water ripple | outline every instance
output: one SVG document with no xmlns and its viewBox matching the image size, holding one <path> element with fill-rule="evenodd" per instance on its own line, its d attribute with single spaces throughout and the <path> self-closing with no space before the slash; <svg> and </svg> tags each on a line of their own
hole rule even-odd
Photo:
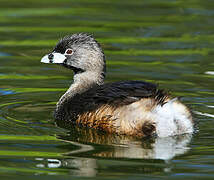
<svg viewBox="0 0 214 180">
<path fill-rule="evenodd" d="M 9 56 L 11 56 L 11 54 L 3 52 L 0 52 L 0 57 Z"/>
<path fill-rule="evenodd" d="M 15 92 L 11 90 L 3 89 L 5 88 L 0 88 L 0 95 L 6 95 L 15 94 Z"/>
</svg>

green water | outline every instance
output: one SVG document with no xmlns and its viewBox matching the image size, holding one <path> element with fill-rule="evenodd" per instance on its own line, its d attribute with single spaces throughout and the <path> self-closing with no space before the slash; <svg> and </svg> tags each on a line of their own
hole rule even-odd
<svg viewBox="0 0 214 180">
<path fill-rule="evenodd" d="M 147 1 L 131 0 L 107 0 L 103 1 L 93 0 L 89 1 L 85 0 L 48 0 L 44 1 L 38 0 L 1 0 L 0 11 L 0 179 L 44 179 L 48 180 L 63 179 L 214 179 L 214 82 L 214 0 L 151 0 Z M 145 80 L 159 84 L 161 88 L 167 89 L 175 96 L 183 96 L 182 101 L 192 108 L 199 131 L 192 136 L 181 136 L 168 138 L 146 139 L 141 140 L 131 137 L 120 137 L 91 130 L 75 128 L 69 132 L 54 126 L 52 114 L 59 97 L 64 93 L 71 83 L 73 75 L 70 71 L 56 65 L 46 65 L 40 63 L 41 57 L 52 49 L 60 37 L 77 32 L 86 32 L 93 33 L 97 40 L 101 43 L 107 58 L 107 82 L 122 80 Z"/>
</svg>

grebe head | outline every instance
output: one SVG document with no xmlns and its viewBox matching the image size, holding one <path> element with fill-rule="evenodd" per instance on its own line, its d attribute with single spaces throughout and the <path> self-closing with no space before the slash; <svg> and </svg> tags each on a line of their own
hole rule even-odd
<svg viewBox="0 0 214 180">
<path fill-rule="evenodd" d="M 105 57 L 100 45 L 93 37 L 94 36 L 84 33 L 76 33 L 78 34 L 69 35 L 64 37 L 59 41 L 55 47 L 52 52 L 44 56 L 41 60 L 41 62 L 46 63 L 54 63 L 62 65 L 65 67 L 73 70 L 75 74 L 79 74 L 85 72 L 91 72 L 99 74 L 103 76 L 104 79 L 105 73 Z"/>
</svg>

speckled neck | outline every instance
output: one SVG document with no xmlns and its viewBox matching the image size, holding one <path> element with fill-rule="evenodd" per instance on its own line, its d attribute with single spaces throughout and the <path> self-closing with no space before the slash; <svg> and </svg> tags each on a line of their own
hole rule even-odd
<svg viewBox="0 0 214 180">
<path fill-rule="evenodd" d="M 62 107 L 64 103 L 68 101 L 72 101 L 72 97 L 73 97 L 77 94 L 81 94 L 91 88 L 97 85 L 99 85 L 103 84 L 104 80 L 104 74 L 103 72 L 99 73 L 95 72 L 82 72 L 84 73 L 76 74 L 74 76 L 74 80 L 70 87 L 69 88 L 65 93 L 59 100 L 57 104 L 57 106 L 56 110 L 57 110 L 61 107 Z"/>
</svg>

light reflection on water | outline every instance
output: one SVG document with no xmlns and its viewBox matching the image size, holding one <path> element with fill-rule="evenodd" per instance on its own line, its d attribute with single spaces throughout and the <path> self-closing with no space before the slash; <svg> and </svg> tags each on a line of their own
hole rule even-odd
<svg viewBox="0 0 214 180">
<path fill-rule="evenodd" d="M 169 160 L 178 155 L 183 154 L 189 150 L 188 146 L 191 140 L 192 135 L 188 134 L 179 136 L 162 138 L 156 138 L 148 140 L 144 140 L 136 139 L 132 137 L 122 136 L 116 136 L 104 134 L 98 134 L 92 131 L 87 131 L 82 138 L 77 139 L 81 142 L 97 144 L 103 145 L 102 144 L 113 146 L 111 151 L 105 151 L 105 150 L 95 154 L 95 156 L 102 157 L 118 158 L 143 159 L 156 159 Z M 70 136 L 66 137 L 66 141 L 72 144 L 77 145 L 82 148 L 65 154 L 67 155 L 71 155 L 84 152 L 93 150 L 93 148 L 88 146 L 89 145 L 80 144 L 76 142 L 67 140 L 72 139 L 76 138 L 71 138 L 72 134 Z M 85 132 L 81 131 L 81 135 Z"/>
<path fill-rule="evenodd" d="M 70 174 L 77 176 L 95 177 L 98 173 L 99 163 L 96 159 L 98 157 L 103 158 L 118 159 L 137 159 L 160 160 L 164 160 L 166 167 L 161 170 L 164 172 L 170 172 L 170 167 L 167 166 L 173 158 L 176 156 L 181 155 L 185 153 L 190 149 L 188 145 L 190 142 L 192 135 L 185 135 L 173 137 L 161 138 L 156 138 L 152 140 L 152 143 L 150 142 L 135 140 L 133 138 L 124 136 L 122 137 L 107 135 L 96 134 L 96 132 L 89 132 L 90 136 L 83 139 L 78 140 L 87 143 L 100 144 L 104 143 L 109 146 L 111 146 L 111 150 L 107 151 L 104 149 L 98 151 L 94 153 L 95 149 L 92 145 L 80 143 L 73 141 L 68 141 L 69 137 L 66 137 L 66 142 L 78 147 L 79 148 L 69 152 L 62 154 L 70 158 L 58 159 L 51 159 L 35 158 L 38 162 L 37 167 L 41 167 L 56 168 L 66 168 L 70 169 Z M 95 158 L 88 158 L 84 157 L 84 153 L 89 153 L 92 152 L 91 156 Z M 91 136 L 97 137 L 95 139 L 91 138 Z M 93 139 L 95 141 L 90 141 Z"/>
</svg>

